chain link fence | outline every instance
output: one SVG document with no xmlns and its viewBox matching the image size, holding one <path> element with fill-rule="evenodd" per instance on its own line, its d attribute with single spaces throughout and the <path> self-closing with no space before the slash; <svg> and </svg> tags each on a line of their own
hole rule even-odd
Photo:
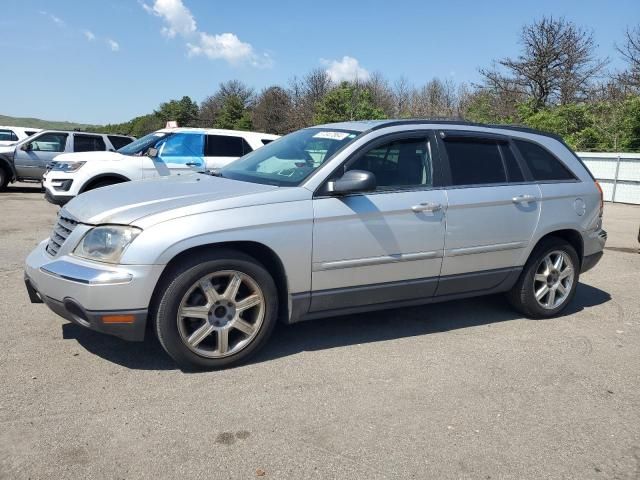
<svg viewBox="0 0 640 480">
<path fill-rule="evenodd" d="M 592 152 L 578 152 L 577 154 L 584 162 L 593 175 L 598 181 L 602 187 L 605 201 L 635 204 L 640 204 L 640 153 L 614 153 Z"/>
</svg>

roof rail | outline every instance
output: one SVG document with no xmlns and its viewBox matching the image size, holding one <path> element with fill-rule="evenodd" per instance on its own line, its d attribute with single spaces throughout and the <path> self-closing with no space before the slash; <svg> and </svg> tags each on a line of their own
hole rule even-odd
<svg viewBox="0 0 640 480">
<path fill-rule="evenodd" d="M 369 131 L 373 131 L 388 127 L 404 125 L 434 124 L 438 124 L 468 126 L 519 131 L 525 133 L 529 133 L 547 136 L 563 142 L 562 137 L 556 134 L 539 130 L 521 125 L 513 124 L 508 125 L 500 124 L 487 124 L 447 118 L 438 119 L 437 117 L 430 119 L 410 119 L 392 120 L 378 124 L 370 128 Z"/>
</svg>

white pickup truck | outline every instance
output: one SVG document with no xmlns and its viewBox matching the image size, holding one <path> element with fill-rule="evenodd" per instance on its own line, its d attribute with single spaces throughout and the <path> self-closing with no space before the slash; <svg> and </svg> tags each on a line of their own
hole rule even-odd
<svg viewBox="0 0 640 480">
<path fill-rule="evenodd" d="M 278 138 L 279 136 L 261 133 L 218 129 L 186 128 L 168 128 L 151 133 L 114 152 L 91 152 L 79 154 L 65 154 L 57 156 L 43 177 L 46 199 L 50 202 L 59 205 L 63 205 L 76 196 L 86 191 L 122 182 L 195 171 L 204 171 L 219 168 L 240 157 Z"/>
</svg>

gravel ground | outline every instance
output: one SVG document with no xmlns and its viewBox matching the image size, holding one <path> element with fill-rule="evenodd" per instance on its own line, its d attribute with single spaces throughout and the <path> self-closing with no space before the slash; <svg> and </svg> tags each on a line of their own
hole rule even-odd
<svg viewBox="0 0 640 480">
<path fill-rule="evenodd" d="M 337 318 L 279 328 L 265 350 L 250 365 L 219 372 L 187 374 L 175 368 L 154 339 L 136 345 L 88 331 L 62 320 L 42 305 L 30 305 L 22 281 L 22 262 L 29 251 L 51 230 L 56 209 L 44 201 L 38 189 L 19 185 L 0 195 L 3 217 L 0 233 L 0 323 L 0 478 L 420 478 L 463 478 L 486 479 L 519 478 L 640 479 L 640 258 L 637 240 L 640 206 L 606 205 L 604 226 L 609 232 L 608 248 L 600 264 L 582 277 L 575 300 L 563 317 L 542 321 L 527 320 L 510 310 L 499 296 Z"/>
</svg>

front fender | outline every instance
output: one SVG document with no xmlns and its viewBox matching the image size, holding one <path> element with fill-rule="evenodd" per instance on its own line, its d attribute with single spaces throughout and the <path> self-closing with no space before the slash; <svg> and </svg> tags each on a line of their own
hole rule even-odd
<svg viewBox="0 0 640 480">
<path fill-rule="evenodd" d="M 311 266 L 313 213 L 311 200 L 296 201 L 238 208 L 181 217 L 166 221 L 144 229 L 127 250 L 121 260 L 122 264 L 147 264 L 166 265 L 178 254 L 192 248 L 226 242 L 254 242 L 268 247 L 280 258 L 289 282 L 290 293 L 311 290 Z"/>
</svg>

